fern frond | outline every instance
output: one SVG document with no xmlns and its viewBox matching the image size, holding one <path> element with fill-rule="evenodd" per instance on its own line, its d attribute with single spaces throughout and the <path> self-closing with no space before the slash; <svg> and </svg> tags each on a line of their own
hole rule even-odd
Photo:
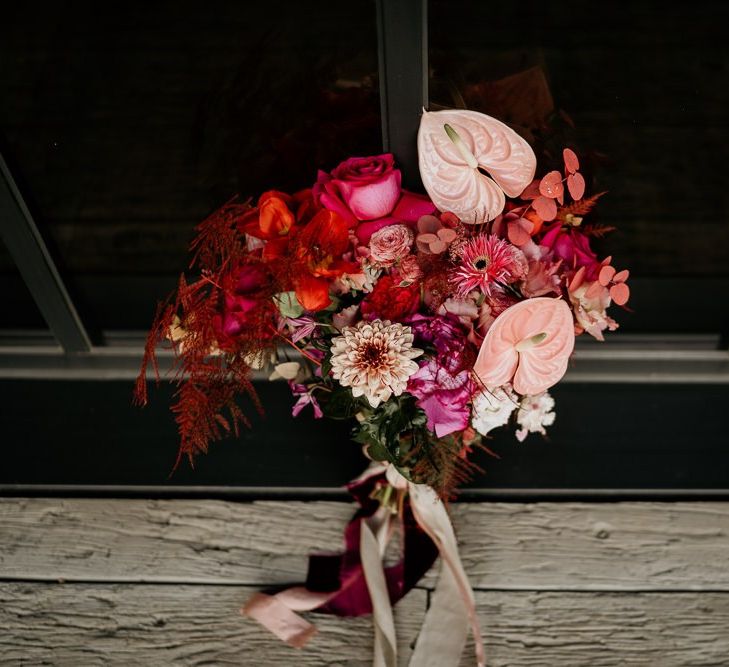
<svg viewBox="0 0 729 667">
<path fill-rule="evenodd" d="M 589 197 L 587 197 L 560 208 L 558 214 L 558 219 L 565 221 L 567 215 L 580 216 L 587 215 L 594 208 L 598 200 L 608 191 L 603 191 Z"/>
</svg>

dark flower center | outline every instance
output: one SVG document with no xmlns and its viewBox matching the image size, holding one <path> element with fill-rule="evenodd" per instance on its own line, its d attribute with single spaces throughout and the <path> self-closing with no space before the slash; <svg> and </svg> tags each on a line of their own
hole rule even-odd
<svg viewBox="0 0 729 667">
<path fill-rule="evenodd" d="M 368 367 L 375 369 L 383 366 L 386 359 L 385 351 L 381 345 L 372 342 L 362 346 L 359 351 L 359 361 Z"/>
<path fill-rule="evenodd" d="M 485 271 L 489 267 L 490 263 L 490 258 L 483 256 L 476 259 L 473 265 L 476 270 L 481 271 Z"/>
</svg>

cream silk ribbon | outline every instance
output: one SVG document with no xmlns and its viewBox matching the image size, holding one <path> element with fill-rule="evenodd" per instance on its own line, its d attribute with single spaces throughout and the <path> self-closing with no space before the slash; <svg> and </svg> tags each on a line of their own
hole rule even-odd
<svg viewBox="0 0 729 667">
<path fill-rule="evenodd" d="M 435 543 L 439 550 L 442 563 L 440 576 L 410 663 L 411 667 L 446 667 L 459 665 L 469 626 L 474 638 L 477 666 L 485 667 L 484 649 L 472 591 L 460 559 L 455 534 L 445 506 L 433 489 L 429 486 L 410 483 L 408 485 L 413 512 L 417 522 Z"/>
<path fill-rule="evenodd" d="M 373 667 L 397 667 L 397 647 L 393 613 L 383 567 L 383 559 L 394 528 L 393 515 L 387 508 L 381 507 L 372 517 L 362 523 L 360 541 L 360 555 L 365 578 L 373 609 L 374 645 Z"/>
<path fill-rule="evenodd" d="M 485 667 L 485 656 L 473 594 L 459 556 L 456 537 L 445 505 L 430 486 L 410 483 L 392 467 L 387 468 L 387 481 L 397 489 L 408 489 L 413 514 L 418 524 L 437 546 L 442 563 L 440 576 L 410 661 L 410 667 L 458 667 L 466 641 L 469 627 L 474 638 L 477 666 Z M 393 614 L 383 567 L 384 554 L 395 530 L 396 518 L 387 507 L 380 507 L 371 517 L 361 522 L 360 555 L 366 583 L 373 607 L 374 647 L 373 667 L 397 667 L 397 648 Z M 316 628 L 296 613 L 313 610 L 325 604 L 338 593 L 315 593 L 303 587 L 294 587 L 272 595 L 259 593 L 253 596 L 241 611 L 245 615 L 256 620 L 284 641 L 297 648 L 303 647 L 316 632 Z"/>
</svg>

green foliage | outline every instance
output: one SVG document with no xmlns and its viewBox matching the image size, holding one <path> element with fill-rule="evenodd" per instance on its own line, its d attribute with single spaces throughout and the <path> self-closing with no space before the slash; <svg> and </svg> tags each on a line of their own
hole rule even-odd
<svg viewBox="0 0 729 667">
<path fill-rule="evenodd" d="M 326 397 L 320 399 L 320 404 L 325 414 L 328 418 L 340 420 L 350 419 L 354 417 L 363 407 L 361 399 L 354 398 L 350 389 L 342 386 L 336 383 Z"/>
<path fill-rule="evenodd" d="M 364 414 L 364 419 L 355 429 L 353 439 L 367 447 L 368 455 L 375 460 L 392 462 L 407 478 L 412 464 L 413 445 L 428 437 L 425 414 L 416 405 L 413 396 L 403 396 L 390 399 L 375 410 L 369 408 Z"/>
<path fill-rule="evenodd" d="M 282 317 L 293 318 L 298 318 L 303 314 L 304 310 L 293 291 L 277 293 L 273 298 L 273 300 L 279 310 Z"/>
</svg>

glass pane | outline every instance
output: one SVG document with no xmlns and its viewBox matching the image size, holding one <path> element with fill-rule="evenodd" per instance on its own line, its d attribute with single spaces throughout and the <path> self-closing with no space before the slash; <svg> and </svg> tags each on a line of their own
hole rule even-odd
<svg viewBox="0 0 729 667">
<path fill-rule="evenodd" d="M 645 0 L 628 4 L 555 2 L 479 3 L 430 0 L 430 107 L 464 107 L 482 111 L 509 123 L 535 145 L 543 174 L 555 164 L 549 156 L 560 156 L 563 145 L 575 148 L 581 157 L 590 192 L 609 191 L 598 206 L 599 223 L 619 228 L 603 244 L 604 254 L 614 254 L 618 267 L 632 269 L 635 317 L 623 316 L 628 327 L 667 330 L 717 329 L 727 324 L 722 314 L 729 306 L 729 208 L 726 195 L 726 170 L 729 158 L 729 5 L 705 0 L 683 5 L 667 5 Z M 696 314 L 677 318 L 675 311 L 688 305 Z"/>
<path fill-rule="evenodd" d="M 152 317 L 155 298 L 165 296 L 186 264 L 186 249 L 196 223 L 235 194 L 254 197 L 267 188 L 298 189 L 314 182 L 317 168 L 330 168 L 347 155 L 381 152 L 374 0 L 356 0 L 346 3 L 273 1 L 262 3 L 159 2 L 134 10 L 127 6 L 52 3 L 16 5 L 0 24 L 0 128 L 7 151 L 17 165 L 19 180 L 86 322 L 92 328 L 147 328 Z"/>
</svg>

